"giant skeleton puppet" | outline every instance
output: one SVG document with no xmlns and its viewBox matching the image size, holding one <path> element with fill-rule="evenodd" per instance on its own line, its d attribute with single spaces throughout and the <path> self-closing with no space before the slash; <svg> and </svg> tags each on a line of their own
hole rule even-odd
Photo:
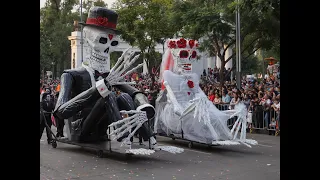
<svg viewBox="0 0 320 180">
<path fill-rule="evenodd" d="M 82 66 L 78 68 L 64 71 L 61 77 L 61 88 L 54 113 L 55 118 L 57 122 L 57 137 L 63 137 L 63 129 L 66 121 L 70 131 L 69 140 L 81 142 L 94 142 L 107 140 L 109 134 L 113 135 L 115 139 L 123 145 L 128 145 L 131 149 L 131 142 L 133 134 L 138 130 L 145 141 L 150 140 L 153 149 L 157 150 L 165 150 L 166 147 L 162 148 L 157 145 L 152 131 L 148 126 L 147 119 L 152 120 L 155 113 L 154 107 L 150 105 L 145 95 L 127 83 L 123 81 L 124 77 L 143 65 L 141 64 L 131 70 L 127 69 L 137 60 L 139 56 L 133 58 L 134 52 L 129 54 L 128 50 L 124 52 L 112 69 L 110 69 L 110 54 L 118 44 L 117 34 L 120 32 L 116 28 L 118 15 L 114 11 L 101 7 L 94 7 L 90 9 L 86 23 L 81 23 L 84 25 L 83 32 L 84 41 L 88 44 L 89 48 L 88 56 Z M 111 90 L 113 86 L 121 90 L 123 93 L 117 97 Z M 114 130 L 111 133 L 107 134 L 108 127 Z M 123 119 L 123 113 L 130 116 Z M 182 152 L 177 147 L 177 151 Z"/>
<path fill-rule="evenodd" d="M 167 40 L 168 48 L 163 56 L 160 73 L 160 80 L 163 85 L 156 103 L 155 132 L 169 136 L 173 136 L 207 144 L 230 145 L 243 144 L 248 146 L 257 144 L 256 140 L 246 139 L 246 119 L 247 111 L 244 104 L 240 104 L 236 105 L 234 110 L 220 111 L 216 107 L 207 97 L 199 86 L 199 77 L 194 71 L 193 67 L 198 63 L 197 52 L 198 42 L 194 40 L 187 40 L 182 38 L 180 39 L 171 39 Z M 231 130 L 227 127 L 227 120 L 234 116 L 238 117 L 235 124 Z M 240 138 L 237 136 L 240 129 L 241 126 Z"/>
</svg>

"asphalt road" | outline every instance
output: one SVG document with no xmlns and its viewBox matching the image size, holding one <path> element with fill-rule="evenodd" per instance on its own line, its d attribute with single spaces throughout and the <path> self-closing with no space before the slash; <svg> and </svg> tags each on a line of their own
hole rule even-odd
<svg viewBox="0 0 320 180">
<path fill-rule="evenodd" d="M 47 144 L 45 132 L 40 141 L 40 180 L 52 179 L 103 180 L 107 179 L 126 180 L 151 180 L 155 179 L 162 180 L 170 180 L 174 179 L 185 180 L 245 180 L 280 180 L 280 137 L 257 134 L 248 134 L 247 137 L 258 141 L 259 145 L 249 148 L 243 145 L 231 146 L 217 146 L 209 148 L 200 144 L 194 144 L 192 149 L 188 148 L 188 142 L 177 140 L 174 141 L 168 138 L 162 137 L 157 138 L 159 145 L 173 145 L 179 147 L 184 148 L 184 152 L 180 154 L 171 154 L 167 152 L 157 152 L 149 156 L 135 156 L 128 158 L 122 154 L 114 153 L 110 154 L 105 152 L 105 158 L 97 158 L 95 150 L 67 144 L 59 143 L 57 148 L 53 149 L 52 146 Z"/>
</svg>

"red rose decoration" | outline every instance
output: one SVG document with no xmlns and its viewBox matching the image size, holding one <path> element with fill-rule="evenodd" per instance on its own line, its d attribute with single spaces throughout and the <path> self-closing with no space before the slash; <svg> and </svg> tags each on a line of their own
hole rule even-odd
<svg viewBox="0 0 320 180">
<path fill-rule="evenodd" d="M 108 19 L 104 17 L 97 17 L 96 20 L 97 18 L 97 23 L 99 23 L 101 25 L 105 25 L 108 21 Z"/>
<path fill-rule="evenodd" d="M 193 88 L 194 86 L 194 82 L 190 80 L 189 79 L 187 83 L 189 88 Z"/>
<path fill-rule="evenodd" d="M 196 43 L 196 47 L 199 47 L 199 43 Z"/>
<path fill-rule="evenodd" d="M 186 40 L 182 38 L 181 39 L 177 41 L 177 44 L 179 48 L 186 48 Z"/>
<path fill-rule="evenodd" d="M 190 48 L 193 48 L 195 44 L 195 41 L 193 40 L 189 40 L 189 44 Z"/>
<path fill-rule="evenodd" d="M 168 47 L 171 48 L 176 48 L 176 44 L 175 41 L 170 41 Z"/>
</svg>

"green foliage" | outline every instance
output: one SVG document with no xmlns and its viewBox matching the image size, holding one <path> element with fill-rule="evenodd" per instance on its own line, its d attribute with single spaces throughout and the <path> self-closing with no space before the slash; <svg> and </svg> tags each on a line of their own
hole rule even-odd
<svg viewBox="0 0 320 180">
<path fill-rule="evenodd" d="M 45 6 L 40 9 L 40 70 L 44 69 L 47 70 L 54 70 L 54 75 L 59 76 L 62 71 L 67 68 L 70 68 L 71 51 L 70 46 L 70 42 L 67 37 L 69 36 L 73 30 L 73 26 L 74 20 L 79 19 L 78 13 L 71 11 L 76 3 L 79 1 L 75 0 L 63 0 L 65 1 L 57 0 L 47 0 Z"/>
<path fill-rule="evenodd" d="M 171 16 L 174 23 L 179 26 L 181 35 L 188 38 L 196 38 L 205 37 L 199 50 L 206 51 L 212 56 L 217 56 L 222 60 L 221 65 L 224 66 L 230 59 L 235 58 L 235 49 L 233 52 L 232 56 L 228 58 L 225 58 L 225 53 L 228 48 L 234 48 L 235 44 L 235 36 L 236 14 L 237 8 L 239 8 L 241 25 L 240 23 L 241 33 L 241 52 L 242 62 L 249 62 L 242 67 L 246 71 L 254 71 L 255 67 L 253 67 L 251 62 L 257 61 L 251 56 L 259 49 L 272 50 L 276 52 L 280 50 L 280 26 L 280 0 L 240 0 L 238 4 L 235 0 L 175 0 L 173 6 Z M 219 79 L 223 79 L 222 67 Z"/>
<path fill-rule="evenodd" d="M 262 66 L 262 61 L 260 60 L 255 56 L 252 56 L 248 57 L 249 58 L 243 60 L 242 62 L 241 60 L 241 65 L 242 73 L 245 74 L 252 74 L 256 73 L 261 72 L 261 68 L 263 65 Z"/>
<path fill-rule="evenodd" d="M 145 60 L 150 70 L 154 66 L 158 66 L 161 61 L 161 55 L 155 52 L 155 44 L 164 42 L 166 38 L 181 37 L 203 40 L 200 47 L 200 51 L 206 51 L 212 56 L 217 55 L 222 61 L 222 66 L 232 58 L 235 63 L 235 49 L 232 56 L 226 59 L 224 55 L 228 47 L 234 49 L 235 43 L 235 12 L 239 7 L 241 24 L 241 46 L 242 72 L 255 72 L 262 63 L 252 56 L 256 50 L 261 49 L 264 51 L 265 57 L 272 56 L 279 60 L 280 56 L 280 0 L 239 0 L 239 4 L 234 0 L 118 0 L 113 5 L 113 9 L 119 13 L 118 27 L 122 32 L 121 38 L 128 42 L 131 46 L 137 46 L 141 51 L 140 61 Z M 73 24 L 74 20 L 80 20 L 80 9 L 79 0 L 47 0 L 46 5 L 40 11 L 40 59 L 41 69 L 51 70 L 53 61 L 60 69 L 60 73 L 64 68 L 69 68 L 70 60 L 70 42 L 67 38 L 73 30 Z M 83 21 L 86 21 L 88 10 L 93 6 L 98 6 L 107 7 L 107 4 L 102 0 L 83 0 Z M 111 53 L 111 64 L 113 64 L 122 53 Z M 76 12 L 71 10 L 76 7 Z"/>
<path fill-rule="evenodd" d="M 130 45 L 139 47 L 142 53 L 141 57 L 145 60 L 150 70 L 153 64 L 159 64 L 161 60 L 161 56 L 156 55 L 154 51 L 156 43 L 164 43 L 165 38 L 172 38 L 175 32 L 177 32 L 177 26 L 172 25 L 170 21 L 169 10 L 173 2 L 169 0 L 134 0 L 136 1 L 128 0 L 118 0 L 115 4 L 114 8 L 115 8 L 119 15 L 118 26 L 117 26 L 122 33 L 121 38 L 128 42 Z"/>
</svg>

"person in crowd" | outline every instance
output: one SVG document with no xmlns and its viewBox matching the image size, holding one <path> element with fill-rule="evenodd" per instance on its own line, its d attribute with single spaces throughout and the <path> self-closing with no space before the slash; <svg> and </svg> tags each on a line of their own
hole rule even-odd
<svg viewBox="0 0 320 180">
<path fill-rule="evenodd" d="M 266 94 L 265 94 L 263 98 L 261 99 L 260 104 L 263 107 L 264 115 L 265 128 L 267 129 L 268 126 L 270 122 L 270 106 L 272 105 L 271 96 L 270 96 Z"/>
<path fill-rule="evenodd" d="M 240 98 L 238 94 L 239 93 L 233 92 L 233 97 L 230 102 L 230 109 L 234 109 L 235 105 L 239 103 L 240 102 Z"/>
<path fill-rule="evenodd" d="M 221 103 L 221 97 L 219 93 L 217 92 L 215 95 L 215 97 L 213 101 L 213 103 L 217 105 Z"/>
<path fill-rule="evenodd" d="M 47 140 L 48 144 L 50 144 L 52 140 L 52 135 L 49 128 L 51 128 L 52 124 L 51 118 L 51 114 L 54 108 L 55 103 L 54 105 L 55 100 L 50 89 L 51 88 L 47 88 L 46 87 L 45 92 L 41 93 L 40 98 L 40 138 L 41 139 L 44 130 L 46 127 Z M 47 128 L 45 125 L 45 120 L 48 126 Z"/>
<path fill-rule="evenodd" d="M 214 90 L 210 90 L 208 94 L 208 96 L 209 100 L 213 102 L 215 98 Z"/>
</svg>

